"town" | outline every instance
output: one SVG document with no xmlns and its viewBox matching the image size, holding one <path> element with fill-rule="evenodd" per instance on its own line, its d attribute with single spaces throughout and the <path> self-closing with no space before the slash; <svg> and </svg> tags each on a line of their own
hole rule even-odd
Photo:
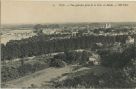
<svg viewBox="0 0 136 89">
<path fill-rule="evenodd" d="M 60 24 L 51 26 L 50 25 L 46 27 L 41 25 L 42 32 L 47 35 L 59 35 L 60 40 L 61 39 L 73 37 L 80 36 L 86 36 L 93 35 L 100 36 L 98 35 L 106 36 L 110 36 L 125 35 L 131 35 L 136 34 L 136 27 L 134 26 L 129 26 L 125 25 L 121 27 L 116 26 L 116 25 L 112 27 L 112 25 L 110 24 L 104 23 L 106 24 L 98 24 L 92 23 L 94 24 L 87 24 L 80 26 L 77 25 L 79 24 L 76 24 L 72 26 L 59 25 Z M 1 43 L 5 44 L 11 40 L 19 40 L 27 38 L 38 35 L 33 31 L 36 29 L 32 28 L 28 28 L 26 29 L 22 29 L 9 31 L 4 34 L 0 33 L 2 34 L 1 37 Z M 132 37 L 129 36 L 129 40 L 134 40 L 134 37 L 130 38 Z M 55 37 L 51 39 L 56 39 L 56 37 Z M 4 31 L 6 28 L 3 29 L 3 30 Z"/>
</svg>

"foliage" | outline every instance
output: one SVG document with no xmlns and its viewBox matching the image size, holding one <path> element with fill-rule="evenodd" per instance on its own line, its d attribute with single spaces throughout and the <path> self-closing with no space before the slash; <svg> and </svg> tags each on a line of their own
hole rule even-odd
<svg viewBox="0 0 136 89">
<path fill-rule="evenodd" d="M 59 36 L 51 35 L 53 36 L 43 35 L 44 34 L 36 36 L 29 38 L 20 40 L 16 40 L 8 42 L 6 45 L 1 44 L 2 54 L 2 60 L 8 60 L 16 58 L 31 56 L 35 56 L 39 55 L 44 54 L 55 52 L 60 52 L 68 50 L 82 49 L 89 48 L 93 48 L 95 43 L 101 42 L 104 45 L 109 45 L 109 43 L 111 44 L 117 41 L 118 42 L 124 43 L 127 36 L 128 35 L 118 36 L 114 36 L 116 37 L 110 36 L 96 36 L 92 35 L 88 36 L 74 37 L 67 38 L 63 39 L 57 39 L 57 37 Z M 113 38 L 117 40 L 112 40 Z M 61 35 L 60 38 L 62 38 Z M 55 37 L 56 39 L 54 39 Z M 53 40 L 50 40 L 51 39 Z"/>
<path fill-rule="evenodd" d="M 132 88 L 136 87 L 136 59 L 135 50 L 136 48 L 133 46 L 128 46 L 122 51 L 124 52 L 120 52 L 109 50 L 105 50 L 97 52 L 101 55 L 101 66 L 93 70 L 92 71 L 93 67 L 86 71 L 85 70 L 76 72 L 72 74 L 66 75 L 68 76 L 65 80 L 52 82 L 53 83 L 53 87 L 58 88 L 66 88 L 64 87 L 73 88 L 108 88 Z M 105 69 L 101 69 L 102 66 Z"/>
<path fill-rule="evenodd" d="M 123 72 L 122 70 L 111 69 L 109 70 L 104 70 L 106 71 L 99 74 L 94 74 L 96 73 L 91 71 L 93 70 L 88 70 L 88 72 L 84 72 L 84 71 L 76 73 L 74 76 L 70 76 L 70 74 L 68 78 L 67 76 L 67 79 L 60 81 L 53 82 L 53 86 L 56 88 L 65 88 L 63 87 L 72 88 L 70 87 L 75 88 L 80 88 L 78 87 L 83 88 L 131 88 L 136 86 L 131 82 L 129 81 L 128 80 L 126 76 Z M 80 74 L 81 73 L 83 74 Z"/>
<path fill-rule="evenodd" d="M 126 48 L 124 48 L 123 52 L 118 52 L 110 50 L 104 50 L 97 52 L 100 54 L 101 58 L 101 64 L 108 67 L 119 68 L 124 68 L 124 67 L 129 65 L 131 63 L 131 59 L 134 59 L 136 57 L 135 52 L 135 47 L 131 46 L 130 46 Z"/>
<path fill-rule="evenodd" d="M 51 60 L 50 58 L 49 66 L 52 67 L 64 67 L 65 66 L 65 62 L 60 59 L 58 59 L 52 58 Z"/>
<path fill-rule="evenodd" d="M 43 27 L 46 27 L 40 24 L 38 24 L 34 26 L 34 32 L 38 34 L 36 35 L 40 35 L 44 32 L 41 31 L 43 31 Z"/>
<path fill-rule="evenodd" d="M 25 75 L 33 73 L 39 70 L 41 70 L 45 68 L 48 68 L 49 65 L 46 63 L 37 61 L 33 63 L 24 63 L 23 65 L 17 66 L 7 65 L 9 66 L 5 65 L 7 66 L 2 66 L 1 70 L 1 74 L 2 82 L 8 81 L 11 80 L 25 76 Z"/>
</svg>

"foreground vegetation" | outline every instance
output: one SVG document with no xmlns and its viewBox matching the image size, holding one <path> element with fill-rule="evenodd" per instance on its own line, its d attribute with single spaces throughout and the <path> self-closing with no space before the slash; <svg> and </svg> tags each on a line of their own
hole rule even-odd
<svg viewBox="0 0 136 89">
<path fill-rule="evenodd" d="M 4 82 L 18 78 L 22 77 L 26 75 L 31 74 L 37 71 L 48 68 L 49 67 L 64 67 L 66 65 L 79 63 L 81 64 L 86 63 L 84 62 L 88 60 L 85 58 L 89 58 L 89 54 L 87 54 L 84 50 L 84 52 L 68 51 L 67 52 L 59 54 L 53 55 L 49 54 L 47 55 L 43 55 L 37 56 L 32 59 L 25 58 L 21 58 L 19 61 L 15 61 L 6 63 L 2 63 L 3 67 L 2 65 L 1 77 L 2 75 L 2 82 Z"/>
<path fill-rule="evenodd" d="M 131 48 L 131 46 L 127 48 L 122 52 L 120 53 L 111 51 L 99 52 L 102 58 L 101 59 L 101 65 L 99 66 L 86 66 L 91 68 L 88 70 L 78 71 L 75 73 L 70 73 L 66 75 L 68 77 L 65 80 L 59 81 L 59 79 L 56 79 L 54 83 L 54 81 L 50 81 L 52 82 L 52 87 L 59 88 L 63 88 L 67 87 L 72 88 L 70 87 L 79 88 L 132 88 L 136 87 L 136 59 L 135 50 L 136 48 L 132 46 Z"/>
<path fill-rule="evenodd" d="M 38 56 L 32 59 L 25 58 L 18 60 L 20 61 L 15 61 L 11 63 L 11 62 L 6 63 L 2 63 L 1 78 L 3 83 L 4 82 L 8 81 L 19 78 L 24 76 L 35 72 L 49 67 L 49 65 L 47 61 L 48 61 L 48 58 L 42 56 Z M 40 60 L 43 59 L 45 60 Z"/>
<path fill-rule="evenodd" d="M 39 35 L 31 38 L 18 41 L 12 41 L 6 44 L 7 45 L 2 45 L 2 60 L 3 62 L 1 76 L 2 74 L 2 82 L 7 82 L 7 81 L 22 77 L 28 74 L 31 74 L 37 71 L 50 67 L 63 67 L 66 65 L 78 64 L 82 66 L 82 67 L 86 67 L 91 68 L 88 70 L 78 71 L 74 73 L 66 74 L 67 78 L 61 81 L 56 80 L 52 82 L 52 86 L 51 87 L 59 88 L 66 87 L 72 87 L 76 88 L 80 87 L 91 88 L 91 87 L 98 88 L 102 87 L 105 88 L 134 88 L 136 84 L 136 47 L 133 45 L 124 45 L 127 35 L 117 36 L 96 36 L 92 35 L 88 36 L 83 36 L 73 37 L 66 39 L 56 39 L 50 40 L 50 37 L 46 35 L 41 34 Z M 100 56 L 100 58 L 98 57 L 94 59 L 99 59 L 101 63 L 99 66 L 95 67 L 93 63 L 88 62 L 90 57 L 93 57 L 93 54 L 96 54 Z M 50 53 L 54 53 L 52 52 L 63 52 L 56 55 L 50 55 Z M 36 56 L 36 57 L 30 60 L 25 58 L 29 57 L 30 56 Z M 115 42 L 119 42 L 122 44 L 118 46 L 114 46 Z M 20 60 L 16 62 L 14 62 L 13 58 L 20 58 Z M 10 64 L 5 62 L 7 60 L 11 61 L 11 63 Z M 98 42 L 102 44 L 102 46 L 96 45 Z M 83 51 L 79 51 L 76 49 L 84 49 Z M 49 53 L 48 57 L 44 54 L 46 54 Z"/>
</svg>

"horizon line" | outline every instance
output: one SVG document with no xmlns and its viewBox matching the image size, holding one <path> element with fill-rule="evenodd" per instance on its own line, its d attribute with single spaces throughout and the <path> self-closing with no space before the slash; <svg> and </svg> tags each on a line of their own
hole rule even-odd
<svg viewBox="0 0 136 89">
<path fill-rule="evenodd" d="M 1 23 L 1 25 L 20 25 L 33 24 L 71 24 L 74 23 L 72 24 L 81 23 L 136 23 L 136 21 L 105 21 L 101 22 L 100 20 L 100 22 L 96 21 L 92 22 L 45 22 L 37 23 L 39 22 L 35 23 Z"/>
</svg>

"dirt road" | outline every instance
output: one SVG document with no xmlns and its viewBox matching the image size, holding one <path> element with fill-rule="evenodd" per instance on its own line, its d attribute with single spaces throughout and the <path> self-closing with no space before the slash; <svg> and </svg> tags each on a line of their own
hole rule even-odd
<svg viewBox="0 0 136 89">
<path fill-rule="evenodd" d="M 10 81 L 6 83 L 8 89 L 9 88 L 16 88 L 29 87 L 32 85 L 30 84 L 37 85 L 35 86 L 39 87 L 43 84 L 44 84 L 49 81 L 60 76 L 65 73 L 69 73 L 71 70 L 71 66 L 66 66 L 62 68 L 51 68 L 53 67 L 45 69 L 32 74 L 26 76 L 15 80 Z"/>
</svg>

